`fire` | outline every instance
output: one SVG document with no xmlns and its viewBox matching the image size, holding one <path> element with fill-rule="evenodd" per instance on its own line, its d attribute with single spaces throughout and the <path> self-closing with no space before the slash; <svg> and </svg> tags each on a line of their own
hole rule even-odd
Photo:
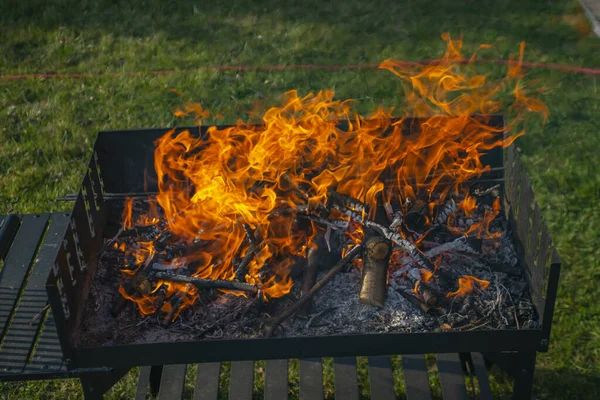
<svg viewBox="0 0 600 400">
<path fill-rule="evenodd" d="M 477 207 L 477 199 L 473 196 L 471 196 L 467 195 L 464 199 L 460 206 L 465 213 L 466 217 L 471 217 L 472 214 Z"/>
<path fill-rule="evenodd" d="M 131 229 L 133 226 L 132 216 L 133 200 L 132 198 L 126 198 L 125 203 L 125 204 L 122 215 L 123 224 L 123 228 L 124 230 Z"/>
<path fill-rule="evenodd" d="M 482 280 L 472 276 L 467 275 L 458 279 L 459 287 L 457 291 L 448 293 L 446 297 L 463 297 L 473 292 L 476 287 L 475 282 L 480 289 L 485 290 L 489 286 L 490 282 L 485 280 Z"/>
<path fill-rule="evenodd" d="M 491 148 L 508 146 L 524 132 L 516 131 L 518 117 L 504 129 L 504 139 L 499 139 L 500 128 L 490 126 L 486 118 L 473 115 L 498 113 L 505 106 L 499 98 L 503 88 L 514 82 L 514 101 L 510 108 L 520 115 L 526 112 L 535 112 L 547 117 L 547 108 L 540 102 L 527 96 L 520 80 L 523 76 L 518 63 L 511 67 L 505 79 L 493 83 L 484 75 L 472 75 L 453 60 L 462 59 L 462 41 L 443 34 L 447 49 L 443 57 L 430 65 L 410 66 L 391 60 L 383 61 L 379 67 L 399 77 L 405 90 L 404 116 L 429 117 L 420 126 L 418 135 L 402 135 L 403 118 L 393 119 L 391 110 L 379 109 L 365 118 L 353 110 L 354 101 L 335 99 L 333 91 L 325 90 L 303 96 L 294 90 L 287 92 L 281 105 L 273 107 L 264 113 L 261 126 L 248 125 L 241 121 L 232 127 L 209 126 L 206 137 L 200 138 L 187 131 L 177 133 L 173 129 L 156 141 L 154 164 L 158 179 L 157 201 L 164 214 L 170 232 L 191 244 L 204 243 L 185 257 L 187 264 L 194 267 L 193 276 L 205 279 L 233 280 L 235 273 L 235 261 L 251 250 L 243 225 L 248 225 L 262 240 L 243 280 L 259 285 L 265 298 L 278 298 L 290 292 L 293 282 L 289 275 L 294 256 L 304 256 L 316 229 L 313 223 L 311 233 L 295 228 L 293 210 L 302 205 L 314 207 L 325 202 L 331 190 L 353 197 L 373 206 L 386 188 L 385 198 L 414 199 L 422 193 L 439 193 L 441 197 L 429 200 L 428 207 L 432 210 L 450 195 L 464 192 L 465 183 L 490 170 L 480 159 Z M 490 236 L 489 225 L 501 210 L 493 207 L 481 222 L 472 226 L 465 235 Z M 195 116 L 200 122 L 211 114 L 198 104 L 188 103 L 176 116 Z M 151 294 L 140 297 L 122 292 L 123 296 L 136 302 L 143 314 L 149 314 L 154 307 Z M 455 296 L 473 289 L 473 281 L 484 289 L 488 283 L 468 276 L 459 280 L 460 290 L 448 295 Z M 133 252 L 137 267 L 152 257 L 155 252 L 140 242 L 140 248 Z M 123 214 L 124 230 L 132 227 L 132 201 L 128 199 Z M 159 223 L 158 211 L 152 211 L 137 222 L 144 226 Z M 184 286 L 176 287 L 188 294 L 181 307 L 192 304 L 199 293 Z M 466 197 L 461 206 L 468 216 L 476 207 L 475 197 Z M 362 227 L 357 224 L 352 240 L 361 241 Z M 174 294 L 173 284 L 159 283 L 169 287 L 168 294 Z M 339 128 L 339 120 L 347 121 L 347 128 Z M 523 45 L 518 62 L 522 62 Z"/>
</svg>

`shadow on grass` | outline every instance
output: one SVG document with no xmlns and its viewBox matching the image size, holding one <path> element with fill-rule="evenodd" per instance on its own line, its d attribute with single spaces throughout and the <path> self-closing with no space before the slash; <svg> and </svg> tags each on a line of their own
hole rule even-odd
<svg viewBox="0 0 600 400">
<path fill-rule="evenodd" d="M 335 0 L 326 2 L 313 0 L 298 3 L 284 4 L 277 0 L 250 1 L 246 0 L 230 0 L 211 2 L 151 0 L 114 2 L 106 0 L 91 1 L 59 0 L 53 2 L 9 0 L 0 5 L 0 17 L 6 37 L 9 42 L 4 57 L 12 62 L 42 51 L 45 43 L 32 41 L 30 37 L 11 38 L 11 33 L 26 30 L 41 30 L 50 33 L 64 28 L 88 42 L 106 35 L 130 38 L 152 38 L 159 32 L 170 41 L 179 41 L 188 46 L 200 46 L 214 64 L 246 61 L 245 54 L 259 54 L 263 58 L 249 60 L 266 64 L 283 60 L 287 63 L 339 63 L 349 59 L 354 62 L 379 61 L 386 52 L 393 54 L 409 52 L 424 57 L 436 56 L 440 32 L 450 31 L 455 37 L 464 32 L 469 41 L 495 42 L 500 36 L 511 45 L 525 39 L 533 47 L 550 52 L 564 45 L 565 39 L 577 41 L 577 33 L 566 29 L 558 29 L 552 18 L 565 11 L 564 2 L 529 0 L 468 0 L 460 2 L 435 2 L 435 10 L 429 0 L 396 2 L 392 0 L 359 1 Z M 73 50 L 65 49 L 67 62 L 74 64 L 86 57 L 84 48 Z"/>
<path fill-rule="evenodd" d="M 563 399 L 567 400 L 576 399 L 595 400 L 600 398 L 600 374 L 581 372 L 574 369 L 562 369 L 553 370 L 545 368 L 536 368 L 535 372 L 534 389 L 534 398 L 539 399 Z M 490 380 L 496 399 L 512 399 L 512 378 L 506 373 L 494 365 L 490 371 Z"/>
</svg>

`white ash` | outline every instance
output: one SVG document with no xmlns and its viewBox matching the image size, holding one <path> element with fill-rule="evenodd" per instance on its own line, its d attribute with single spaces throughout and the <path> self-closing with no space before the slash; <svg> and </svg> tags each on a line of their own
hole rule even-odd
<svg viewBox="0 0 600 400">
<path fill-rule="evenodd" d="M 435 318 L 416 308 L 390 286 L 388 287 L 384 307 L 380 308 L 360 303 L 357 296 L 360 291 L 361 279 L 360 272 L 355 268 L 348 272 L 338 274 L 314 297 L 312 312 L 307 318 L 292 318 L 282 324 L 282 329 L 277 330 L 277 336 L 316 336 L 338 334 L 380 333 L 389 332 L 399 333 L 431 331 L 436 323 Z"/>
</svg>

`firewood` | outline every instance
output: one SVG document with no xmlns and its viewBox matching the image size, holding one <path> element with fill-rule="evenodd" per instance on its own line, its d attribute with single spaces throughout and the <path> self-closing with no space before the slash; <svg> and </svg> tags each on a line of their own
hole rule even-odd
<svg viewBox="0 0 600 400">
<path fill-rule="evenodd" d="M 353 260 L 362 251 L 363 245 L 359 244 L 354 247 L 335 265 L 331 268 L 329 272 L 314 285 L 310 291 L 300 297 L 296 303 L 289 307 L 277 317 L 271 321 L 265 329 L 264 336 L 268 337 L 272 336 L 277 327 L 285 320 L 295 313 L 320 290 L 339 272 L 343 269 L 345 265 Z"/>
<path fill-rule="evenodd" d="M 359 298 L 360 302 L 378 307 L 383 307 L 385 297 L 386 289 L 387 271 L 392 248 L 391 242 L 385 238 L 379 235 L 372 235 L 366 242 L 363 254 L 362 283 Z"/>
</svg>

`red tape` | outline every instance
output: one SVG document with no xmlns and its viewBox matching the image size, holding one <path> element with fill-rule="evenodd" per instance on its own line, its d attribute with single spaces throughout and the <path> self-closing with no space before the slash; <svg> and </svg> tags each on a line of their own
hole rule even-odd
<svg viewBox="0 0 600 400">
<path fill-rule="evenodd" d="M 107 73 L 98 74 L 64 73 L 44 73 L 0 75 L 0 80 L 52 79 L 87 79 L 111 77 L 155 75 L 156 76 L 177 74 L 178 73 L 190 73 L 202 71 L 231 71 L 240 72 L 263 71 L 308 70 L 327 70 L 331 71 L 344 70 L 377 69 L 379 64 L 332 65 L 322 65 L 304 64 L 302 65 L 278 65 L 256 66 L 206 66 L 195 69 L 175 70 L 164 70 L 143 72 Z M 522 62 L 522 67 L 532 69 L 546 69 L 590 75 L 600 75 L 600 69 L 556 64 L 549 64 L 530 62 Z M 497 59 L 458 59 L 451 62 L 460 64 L 477 63 L 511 65 L 515 65 L 517 61 Z M 397 64 L 408 66 L 413 66 L 433 64 L 438 64 L 446 61 L 436 60 L 422 60 L 417 62 L 393 60 Z"/>
</svg>

